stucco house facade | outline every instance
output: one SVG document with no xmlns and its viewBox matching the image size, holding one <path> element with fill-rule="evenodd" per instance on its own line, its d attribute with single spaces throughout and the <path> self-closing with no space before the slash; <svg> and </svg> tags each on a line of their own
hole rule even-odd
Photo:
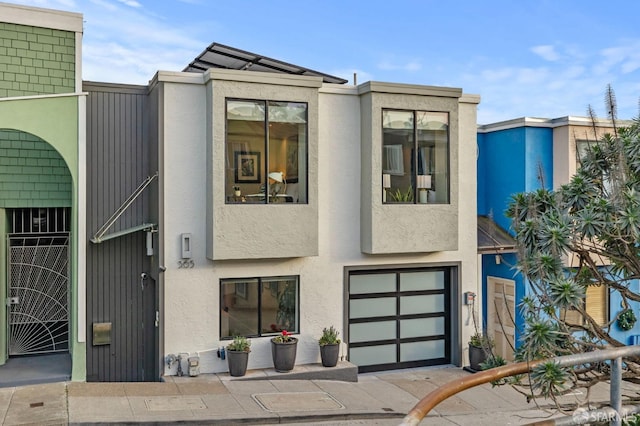
<svg viewBox="0 0 640 426">
<path fill-rule="evenodd" d="M 199 356 L 201 373 L 227 372 L 227 362 L 217 354 L 235 334 L 246 335 L 253 341 L 248 368 L 271 367 L 270 339 L 284 328 L 299 337 L 297 365 L 320 362 L 317 340 L 323 328 L 333 325 L 341 332 L 341 356 L 366 371 L 427 365 L 466 364 L 466 343 L 475 330 L 462 294 L 474 292 L 480 301 L 476 225 L 476 109 L 480 99 L 455 88 L 377 82 L 349 85 L 343 79 L 214 43 L 181 72 L 160 71 L 144 86 L 80 81 L 82 16 L 0 3 L 1 41 L 7 45 L 16 32 L 62 31 L 74 42 L 72 84 L 60 94 L 0 91 L 0 162 L 22 161 L 26 145 L 59 152 L 68 170 L 66 198 L 34 205 L 15 199 L 10 175 L 0 173 L 0 230 L 10 237 L 33 237 L 35 229 L 10 228 L 17 208 L 67 208 L 69 228 L 54 230 L 70 234 L 68 350 L 72 357 L 72 380 L 103 381 L 152 381 L 178 372 L 169 355 Z M 29 58 L 38 43 L 30 40 L 8 52 L 12 58 Z M 0 334 L 0 360 L 22 355 L 8 351 L 12 337 Z M 21 164 L 20 173 L 53 174 L 51 162 L 29 169 Z M 10 298 L 15 279 L 8 273 L 0 288 Z M 6 66 L 0 69 L 0 84 L 14 86 Z M 46 211 L 28 210 L 30 223 L 40 223 Z M 12 137 L 15 131 L 40 137 L 38 144 L 28 138 Z M 37 191 L 51 197 L 53 186 Z M 58 15 L 63 29 L 55 29 Z M 40 103 L 50 108 L 39 113 Z"/>
<path fill-rule="evenodd" d="M 322 82 L 323 78 L 213 69 L 198 74 L 159 72 L 150 85 L 151 96 L 163 101 L 156 104 L 164 119 L 158 119 L 159 207 L 159 270 L 167 269 L 157 277 L 162 293 L 164 353 L 198 353 L 204 372 L 226 371 L 226 364 L 216 353 L 236 333 L 253 337 L 249 368 L 271 367 L 270 338 L 282 328 L 299 333 L 297 363 L 305 364 L 319 362 L 317 340 L 323 327 L 337 326 L 344 341 L 342 355 L 363 370 L 464 362 L 463 344 L 472 332 L 461 305 L 462 293 L 476 290 L 474 176 L 466 173 L 474 169 L 475 114 L 478 97 L 465 95 L 458 89 L 370 82 L 357 86 Z M 432 162 L 447 162 L 432 171 L 443 201 L 419 203 L 419 194 L 397 203 L 388 194 L 395 190 L 415 191 L 419 168 L 412 164 L 416 133 L 442 157 Z M 412 116 L 434 113 L 433 128 L 411 126 Z M 391 167 L 384 145 L 402 146 L 401 162 Z M 293 304 L 290 318 L 279 318 L 284 296 Z M 260 188 L 273 172 L 285 175 L 282 183 L 272 179 L 263 193 Z M 256 170 L 241 170 L 240 155 L 255 163 Z M 409 118 L 399 128 L 389 116 L 397 112 Z M 387 174 L 391 174 L 391 188 L 383 188 Z"/>
</svg>

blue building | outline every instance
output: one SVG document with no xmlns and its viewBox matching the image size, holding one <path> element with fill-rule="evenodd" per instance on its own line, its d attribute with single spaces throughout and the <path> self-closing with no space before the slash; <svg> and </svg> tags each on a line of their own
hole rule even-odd
<svg viewBox="0 0 640 426">
<path fill-rule="evenodd" d="M 596 123 L 596 135 L 591 120 L 583 117 L 568 116 L 554 119 L 524 118 L 478 126 L 478 245 L 482 299 L 482 328 L 496 340 L 496 352 L 507 359 L 511 359 L 523 328 L 523 319 L 517 308 L 519 303 L 530 291 L 523 276 L 514 269 L 517 261 L 517 255 L 513 240 L 509 237 L 510 221 L 504 214 L 513 194 L 533 191 L 542 188 L 552 190 L 567 182 L 576 170 L 578 157 L 588 142 L 595 142 L 604 134 L 614 132 L 610 122 L 602 120 Z M 621 301 L 617 293 L 608 294 L 604 286 L 588 288 L 585 300 L 585 307 L 592 317 L 601 324 L 605 324 L 621 310 Z M 609 332 L 613 337 L 627 344 L 634 342 L 640 331 L 635 328 L 624 332 L 614 325 Z M 635 303 L 632 307 L 637 312 L 639 307 Z"/>
</svg>

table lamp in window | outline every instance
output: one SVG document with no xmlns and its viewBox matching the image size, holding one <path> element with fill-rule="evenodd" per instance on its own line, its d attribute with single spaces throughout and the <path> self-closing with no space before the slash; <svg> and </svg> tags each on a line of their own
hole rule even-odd
<svg viewBox="0 0 640 426">
<path fill-rule="evenodd" d="M 383 199 L 383 203 L 386 203 L 387 190 L 392 187 L 391 186 L 391 175 L 389 174 L 383 174 Z"/>
<path fill-rule="evenodd" d="M 273 197 L 277 196 L 281 191 L 282 188 L 280 184 L 284 182 L 284 189 L 281 193 L 286 194 L 286 181 L 284 178 L 284 173 L 282 172 L 275 171 L 268 174 L 269 179 L 273 180 L 276 183 L 272 184 L 270 182 L 270 195 Z"/>
<path fill-rule="evenodd" d="M 419 197 L 418 199 L 419 203 L 428 203 L 428 193 L 431 188 L 432 183 L 431 180 L 431 175 L 417 175 L 417 186 L 419 193 Z"/>
</svg>

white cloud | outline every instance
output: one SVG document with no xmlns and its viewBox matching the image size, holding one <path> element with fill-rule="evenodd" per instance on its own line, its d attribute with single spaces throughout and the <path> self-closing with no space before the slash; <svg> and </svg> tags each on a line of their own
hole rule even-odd
<svg viewBox="0 0 640 426">
<path fill-rule="evenodd" d="M 505 80 L 509 78 L 513 75 L 513 70 L 509 68 L 504 68 L 500 69 L 494 69 L 496 70 L 491 69 L 483 70 L 479 73 L 480 77 L 488 82 L 493 82 Z"/>
<path fill-rule="evenodd" d="M 128 6 L 136 8 L 141 8 L 142 6 L 140 3 L 134 0 L 117 0 L 121 3 Z"/>
<path fill-rule="evenodd" d="M 596 67 L 597 72 L 607 72 L 616 67 L 619 66 L 620 72 L 627 74 L 640 69 L 640 40 L 632 40 L 618 45 L 601 50 L 600 53 L 602 60 Z"/>
<path fill-rule="evenodd" d="M 90 0 L 90 2 L 109 11 L 114 12 L 118 10 L 118 5 L 107 1 L 99 0 Z M 92 9 L 88 9 L 90 10 L 84 11 L 85 15 L 89 14 L 90 16 L 92 13 Z M 110 18 L 107 14 L 104 18 L 109 19 Z"/>
<path fill-rule="evenodd" d="M 517 69 L 516 76 L 516 83 L 526 85 L 534 85 L 543 84 L 550 80 L 549 72 L 547 68 L 528 68 L 526 67 L 524 68 Z"/>
<path fill-rule="evenodd" d="M 535 46 L 530 49 L 531 51 L 539 56 L 544 59 L 551 62 L 556 61 L 560 58 L 559 54 L 555 50 L 554 46 L 550 45 L 538 45 L 540 46 Z"/>
<path fill-rule="evenodd" d="M 389 71 L 401 71 L 414 72 L 422 70 L 422 65 L 417 61 L 410 61 L 406 63 L 394 63 L 387 61 L 383 61 L 378 64 L 378 68 L 382 70 Z"/>
</svg>

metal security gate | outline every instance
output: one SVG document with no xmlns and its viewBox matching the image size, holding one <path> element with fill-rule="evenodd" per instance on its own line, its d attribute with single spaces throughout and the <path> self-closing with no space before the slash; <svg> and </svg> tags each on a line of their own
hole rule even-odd
<svg viewBox="0 0 640 426">
<path fill-rule="evenodd" d="M 20 209 L 11 212 L 10 224 L 12 229 L 8 239 L 8 324 L 9 356 L 62 352 L 68 352 L 69 348 L 69 232 L 47 232 L 68 228 L 68 209 Z"/>
</svg>

